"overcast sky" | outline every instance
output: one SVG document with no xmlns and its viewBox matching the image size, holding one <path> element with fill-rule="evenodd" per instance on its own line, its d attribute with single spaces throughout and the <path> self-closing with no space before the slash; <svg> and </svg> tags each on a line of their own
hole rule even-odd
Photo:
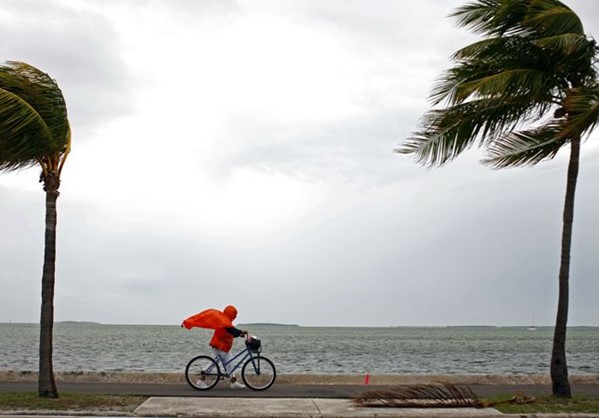
<svg viewBox="0 0 599 418">
<path fill-rule="evenodd" d="M 0 6 L 0 59 L 26 61 L 55 77 L 66 97 L 73 134 L 73 150 L 64 169 L 58 211 L 55 319 L 140 324 L 180 324 L 182 319 L 203 309 L 234 304 L 239 310 L 238 322 L 269 322 L 335 326 L 446 325 L 553 325 L 556 310 L 559 257 L 568 150 L 534 168 L 494 171 L 479 164 L 480 154 L 474 148 L 446 167 L 429 170 L 392 150 L 415 129 L 428 106 L 427 97 L 436 78 L 450 65 L 449 55 L 477 38 L 446 17 L 463 0 L 269 0 L 3 0 Z M 15 173 L 0 173 L 0 322 L 39 322 L 44 231 L 44 196 L 37 167 Z M 599 193 L 599 131 L 583 144 L 577 194 L 571 272 L 570 325 L 599 325 Z M 599 38 L 599 2 L 586 0 L 565 1 L 582 17 L 587 33 Z"/>
</svg>

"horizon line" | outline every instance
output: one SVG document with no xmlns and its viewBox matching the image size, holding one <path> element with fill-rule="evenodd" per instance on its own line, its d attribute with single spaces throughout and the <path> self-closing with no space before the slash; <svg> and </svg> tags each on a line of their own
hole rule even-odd
<svg viewBox="0 0 599 418">
<path fill-rule="evenodd" d="M 315 328 L 450 328 L 454 327 L 471 328 L 525 328 L 529 329 L 548 328 L 553 328 L 554 325 L 533 325 L 512 324 L 506 325 L 484 324 L 449 324 L 405 325 L 319 325 L 307 324 L 309 325 L 271 322 L 240 322 L 236 326 L 271 326 L 292 327 Z M 61 320 L 59 321 L 54 321 L 54 324 L 107 325 L 138 326 L 181 326 L 177 324 L 165 323 L 112 323 L 95 321 L 75 320 Z M 23 322 L 10 320 L 8 321 L 0 321 L 0 324 L 29 325 L 39 325 L 39 322 Z M 599 325 L 579 324 L 570 324 L 567 328 L 578 327 L 599 327 Z"/>
</svg>

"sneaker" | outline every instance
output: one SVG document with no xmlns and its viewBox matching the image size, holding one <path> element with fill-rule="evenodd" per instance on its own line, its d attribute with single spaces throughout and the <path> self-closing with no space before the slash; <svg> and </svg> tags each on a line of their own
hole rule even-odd
<svg viewBox="0 0 599 418">
<path fill-rule="evenodd" d="M 207 386 L 205 382 L 206 381 L 200 380 L 199 379 L 196 383 L 196 387 L 201 388 L 199 389 L 207 388 Z"/>
<path fill-rule="evenodd" d="M 234 382 L 230 384 L 231 389 L 244 389 L 246 386 L 238 382 Z"/>
</svg>

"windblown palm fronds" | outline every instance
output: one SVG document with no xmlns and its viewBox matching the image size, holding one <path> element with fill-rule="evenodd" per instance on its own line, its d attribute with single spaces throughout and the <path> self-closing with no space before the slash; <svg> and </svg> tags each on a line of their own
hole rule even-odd
<svg viewBox="0 0 599 418">
<path fill-rule="evenodd" d="M 71 133 L 65 100 L 57 82 L 44 72 L 26 63 L 13 61 L 0 64 L 0 171 L 11 171 L 30 167 L 39 164 L 41 171 L 40 180 L 46 193 L 46 223 L 44 257 L 44 263 L 42 271 L 42 302 L 40 324 L 40 337 L 38 389 L 39 396 L 54 398 L 58 396 L 53 373 L 52 352 L 53 346 L 54 296 L 56 245 L 56 224 L 57 216 L 56 203 L 59 193 L 61 172 L 70 149 Z"/>
<path fill-rule="evenodd" d="M 358 395 L 353 398 L 355 404 L 362 407 L 393 407 L 416 408 L 457 408 L 470 407 L 477 408 L 487 406 L 478 399 L 476 395 L 470 387 L 466 385 L 456 385 L 444 383 L 433 385 L 411 385 L 399 386 L 383 390 L 376 390 L 363 393 Z"/>
<path fill-rule="evenodd" d="M 471 0 L 451 14 L 459 25 L 482 35 L 482 39 L 455 52 L 452 57 L 454 65 L 443 73 L 435 85 L 430 96 L 432 108 L 424 114 L 419 127 L 395 151 L 410 155 L 427 167 L 441 166 L 453 160 L 466 150 L 477 145 L 487 153 L 483 162 L 494 168 L 531 166 L 554 158 L 563 147 L 570 147 L 564 207 L 559 276 L 559 295 L 550 369 L 553 395 L 571 397 L 565 349 L 568 311 L 568 293 L 575 192 L 579 166 L 581 141 L 599 126 L 599 47 L 594 39 L 585 35 L 583 24 L 574 11 L 558 0 Z"/>
<path fill-rule="evenodd" d="M 0 65 L 0 171 L 10 171 L 29 167 L 39 163 L 44 173 L 54 168 L 47 163 L 51 160 L 57 160 L 56 171 L 63 163 L 70 149 L 70 130 L 65 102 L 62 92 L 55 81 L 49 75 L 30 65 L 22 62 L 10 61 Z"/>
</svg>

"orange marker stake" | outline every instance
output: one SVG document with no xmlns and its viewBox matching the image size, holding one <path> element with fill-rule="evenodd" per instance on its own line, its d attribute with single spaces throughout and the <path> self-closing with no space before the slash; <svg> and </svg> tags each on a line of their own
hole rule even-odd
<svg viewBox="0 0 599 418">
<path fill-rule="evenodd" d="M 366 374 L 365 379 L 365 385 L 369 385 L 370 379 L 370 378 L 369 374 Z"/>
</svg>

